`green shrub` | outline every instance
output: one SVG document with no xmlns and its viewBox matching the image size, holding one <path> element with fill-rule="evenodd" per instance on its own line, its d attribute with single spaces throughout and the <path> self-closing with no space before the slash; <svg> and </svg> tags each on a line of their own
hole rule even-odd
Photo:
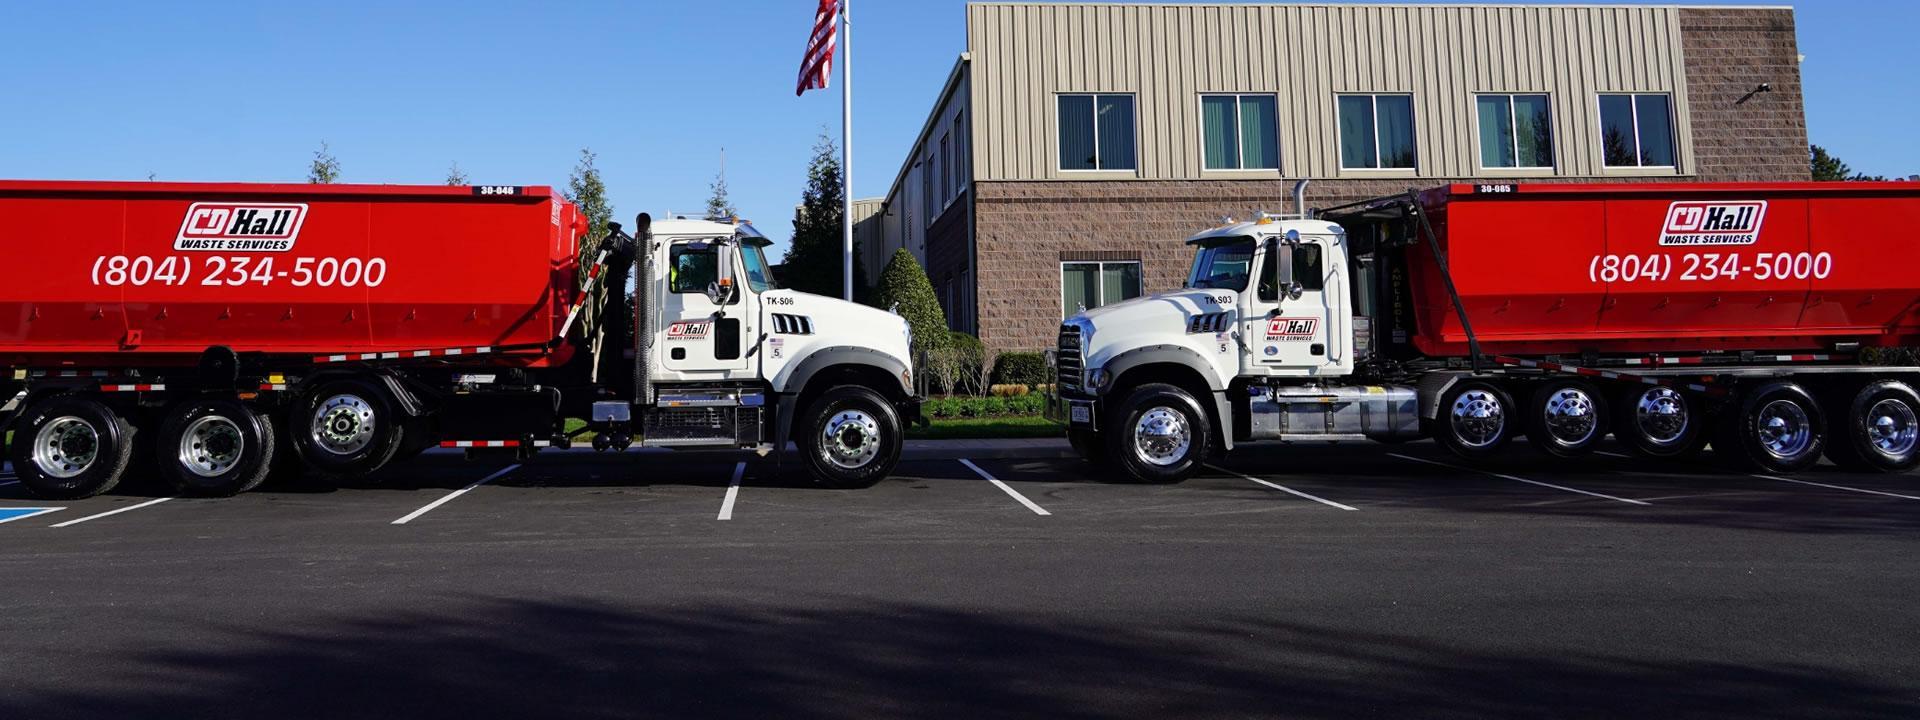
<svg viewBox="0 0 1920 720">
<path fill-rule="evenodd" d="M 952 395 L 929 398 L 922 407 L 928 417 L 939 419 L 968 418 L 986 418 L 1040 415 L 1043 408 L 1043 398 L 1038 395 L 1026 395 L 1010 397 Z"/>
<path fill-rule="evenodd" d="M 1001 352 L 995 359 L 991 375 L 991 383 L 998 385 L 1034 385 L 1049 382 L 1047 375 L 1044 355 L 1039 352 L 1027 351 Z"/>
<path fill-rule="evenodd" d="M 909 251 L 903 248 L 896 251 L 883 272 L 876 289 L 877 305 L 884 309 L 895 309 L 908 322 L 913 334 L 912 352 L 916 358 L 924 358 L 947 345 L 948 332 L 944 313 L 924 271 Z"/>
</svg>

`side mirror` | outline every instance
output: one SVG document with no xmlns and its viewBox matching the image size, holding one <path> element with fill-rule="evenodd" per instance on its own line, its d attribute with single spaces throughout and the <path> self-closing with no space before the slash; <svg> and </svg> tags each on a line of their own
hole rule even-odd
<svg viewBox="0 0 1920 720">
<path fill-rule="evenodd" d="M 1302 288 L 1295 280 L 1295 270 L 1293 265 L 1297 236 L 1292 230 L 1288 237 L 1284 241 L 1279 238 L 1268 238 L 1267 243 L 1267 251 L 1274 261 L 1268 265 L 1274 269 L 1274 276 L 1268 279 L 1280 296 L 1289 299 L 1298 299 Z"/>
<path fill-rule="evenodd" d="M 1279 238 L 1268 238 L 1266 252 L 1275 260 L 1268 266 L 1274 269 L 1274 276 L 1268 279 L 1274 287 L 1283 289 L 1291 285 L 1294 278 L 1293 259 L 1290 245 L 1282 242 Z"/>
<path fill-rule="evenodd" d="M 716 248 L 716 280 L 707 288 L 707 294 L 713 304 L 723 305 L 731 302 L 735 290 L 734 249 L 732 245 L 721 245 Z"/>
</svg>

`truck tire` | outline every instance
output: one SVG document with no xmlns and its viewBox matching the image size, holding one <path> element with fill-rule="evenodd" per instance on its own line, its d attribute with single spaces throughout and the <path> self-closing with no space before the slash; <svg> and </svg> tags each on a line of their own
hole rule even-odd
<svg viewBox="0 0 1920 720">
<path fill-rule="evenodd" d="M 1079 457 L 1095 469 L 1104 469 L 1110 466 L 1109 457 L 1097 433 L 1090 430 L 1067 429 L 1066 434 L 1070 445 Z"/>
<path fill-rule="evenodd" d="M 1905 382 L 1887 380 L 1870 383 L 1851 396 L 1829 406 L 1846 409 L 1845 415 L 1834 422 L 1826 449 L 1826 456 L 1837 465 L 1853 471 L 1894 473 L 1908 471 L 1920 462 L 1920 396 Z"/>
<path fill-rule="evenodd" d="M 1109 462 L 1115 462 L 1133 479 L 1141 482 L 1161 484 L 1178 483 L 1195 474 L 1209 454 L 1212 435 L 1209 419 L 1199 403 L 1189 392 L 1175 385 L 1155 383 L 1137 387 L 1111 413 L 1113 423 L 1101 433 Z"/>
<path fill-rule="evenodd" d="M 276 438 L 273 423 L 267 415 L 255 412 L 239 402 L 230 400 L 193 400 L 178 405 L 170 412 L 160 427 L 156 444 L 156 459 L 162 474 L 173 490 L 179 494 L 206 497 L 225 497 L 251 490 L 264 482 L 275 464 Z"/>
<path fill-rule="evenodd" d="M 1438 443 L 1461 458 L 1479 460 L 1498 454 L 1512 439 L 1516 430 L 1515 405 L 1510 395 L 1496 384 L 1479 380 L 1470 380 L 1457 383 L 1442 394 L 1431 432 Z"/>
<path fill-rule="evenodd" d="M 1698 453 L 1705 444 L 1707 419 L 1704 409 L 1696 400 L 1675 389 L 1662 386 L 1629 385 L 1617 397 L 1613 429 L 1614 435 L 1632 454 L 1649 459 L 1680 459 Z"/>
<path fill-rule="evenodd" d="M 101 401 L 80 395 L 64 394 L 48 398 L 23 411 L 14 423 L 10 457 L 19 482 L 38 498 L 63 500 L 85 498 L 111 490 L 121 481 L 132 457 L 136 433 L 134 426 Z"/>
<path fill-rule="evenodd" d="M 1569 379 L 1546 381 L 1535 388 L 1527 410 L 1527 437 L 1530 443 L 1546 454 L 1564 458 L 1581 456 L 1591 452 L 1608 433 L 1609 417 L 1607 404 L 1599 390 L 1590 382 Z"/>
<path fill-rule="evenodd" d="M 815 482 L 827 487 L 845 489 L 870 487 L 891 473 L 900 458 L 904 441 L 903 427 L 894 406 L 873 390 L 858 386 L 838 386 L 830 389 L 811 402 L 803 417 L 797 442 Z"/>
<path fill-rule="evenodd" d="M 314 474 L 336 483 L 360 483 L 386 465 L 397 452 L 401 439 L 400 426 L 385 393 L 374 385 L 350 380 L 325 382 L 302 396 L 288 414 L 289 434 L 296 453 Z"/>
<path fill-rule="evenodd" d="M 1758 387 L 1721 418 L 1720 431 L 1714 442 L 1715 451 L 1723 460 L 1739 466 L 1779 474 L 1794 473 L 1815 465 L 1822 453 L 1826 429 L 1825 417 L 1819 405 L 1806 390 L 1793 382 L 1776 382 Z"/>
</svg>

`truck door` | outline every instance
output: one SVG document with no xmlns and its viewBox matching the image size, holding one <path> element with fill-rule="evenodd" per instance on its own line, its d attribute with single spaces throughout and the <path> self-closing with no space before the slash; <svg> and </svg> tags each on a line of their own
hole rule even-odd
<svg viewBox="0 0 1920 720">
<path fill-rule="evenodd" d="M 698 241 L 674 244 L 668 248 L 666 293 L 660 304 L 662 314 L 656 343 L 664 369 L 679 373 L 696 373 L 741 371 L 749 368 L 748 341 L 753 322 L 741 283 L 737 277 L 721 277 L 720 252 L 734 253 L 737 249 L 731 244 Z M 732 287 L 730 296 L 717 304 L 709 293 L 710 289 L 723 283 Z M 737 261 L 724 264 L 738 269 Z"/>
<path fill-rule="evenodd" d="M 1258 282 L 1250 283 L 1248 312 L 1247 345 L 1252 355 L 1249 365 L 1286 375 L 1312 375 L 1337 370 L 1345 359 L 1349 343 L 1346 327 L 1330 327 L 1335 324 L 1344 326 L 1338 268 L 1324 236 L 1295 236 L 1264 243 Z M 1284 264 L 1277 253 L 1283 253 L 1291 260 L 1292 282 L 1285 280 Z"/>
</svg>

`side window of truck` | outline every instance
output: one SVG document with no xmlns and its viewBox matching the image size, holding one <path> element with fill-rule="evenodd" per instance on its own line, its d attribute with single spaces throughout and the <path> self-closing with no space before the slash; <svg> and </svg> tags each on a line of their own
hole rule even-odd
<svg viewBox="0 0 1920 720">
<path fill-rule="evenodd" d="M 717 259 L 713 248 L 682 245 L 670 249 L 670 292 L 684 294 L 703 294 L 717 278 Z"/>
<path fill-rule="evenodd" d="M 1325 281 L 1321 247 L 1316 243 L 1304 242 L 1293 247 L 1293 261 L 1294 281 L 1299 283 L 1304 290 L 1323 290 Z M 1267 255 L 1263 263 L 1258 290 L 1260 300 L 1269 302 L 1278 301 L 1277 276 L 1277 268 L 1273 256 Z"/>
<path fill-rule="evenodd" d="M 1323 290 L 1325 283 L 1324 269 L 1322 261 L 1322 248 L 1318 243 L 1304 242 L 1294 247 L 1293 264 L 1296 281 L 1306 290 Z"/>
</svg>

